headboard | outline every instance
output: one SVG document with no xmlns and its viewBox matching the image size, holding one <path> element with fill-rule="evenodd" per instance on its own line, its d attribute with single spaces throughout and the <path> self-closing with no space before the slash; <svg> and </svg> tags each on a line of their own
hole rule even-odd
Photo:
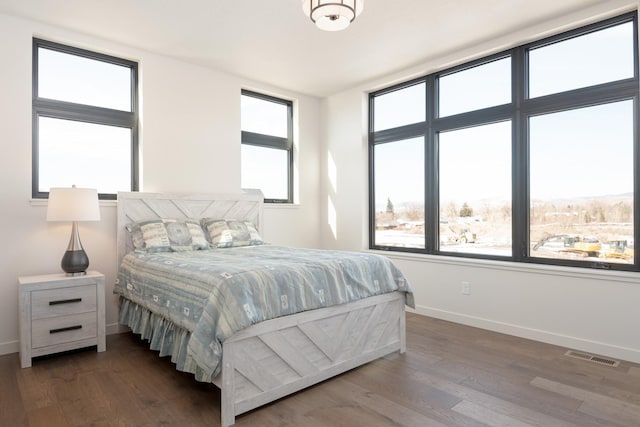
<svg viewBox="0 0 640 427">
<path fill-rule="evenodd" d="M 213 217 L 221 219 L 249 220 L 255 224 L 259 232 L 263 231 L 262 225 L 263 211 L 263 196 L 260 190 L 243 190 L 243 193 L 231 194 L 186 194 L 127 192 L 119 192 L 117 198 L 117 268 L 119 268 L 122 259 L 132 248 L 131 240 L 125 226 L 130 223 L 159 218 L 196 218 Z"/>
</svg>

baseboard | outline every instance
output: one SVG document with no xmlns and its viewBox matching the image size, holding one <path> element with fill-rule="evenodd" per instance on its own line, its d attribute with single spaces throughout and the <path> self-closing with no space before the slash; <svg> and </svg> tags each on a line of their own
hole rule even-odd
<svg viewBox="0 0 640 427">
<path fill-rule="evenodd" d="M 4 355 L 8 354 L 17 353 L 19 352 L 19 341 L 17 340 L 15 341 L 11 341 L 3 343 L 0 343 L 0 355 Z"/>
<path fill-rule="evenodd" d="M 115 334 L 130 332 L 130 328 L 128 326 L 122 325 L 118 323 L 114 323 L 106 325 L 106 335 L 110 335 Z"/>
<path fill-rule="evenodd" d="M 427 316 L 475 327 L 533 340 L 568 348 L 610 357 L 635 363 L 640 363 L 640 350 L 564 335 L 548 331 L 540 330 L 496 321 L 438 309 L 425 306 L 417 306 L 413 312 Z"/>
</svg>

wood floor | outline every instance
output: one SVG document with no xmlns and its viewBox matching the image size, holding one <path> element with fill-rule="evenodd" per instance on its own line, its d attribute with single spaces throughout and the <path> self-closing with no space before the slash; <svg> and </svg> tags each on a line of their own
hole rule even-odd
<svg viewBox="0 0 640 427">
<path fill-rule="evenodd" d="M 640 426 L 640 365 L 623 362 L 615 368 L 564 356 L 566 349 L 415 315 L 407 314 L 407 354 L 388 356 L 237 418 L 236 426 L 367 426 L 581 426 Z M 107 351 L 99 354 L 90 349 L 35 360 L 32 368 L 20 369 L 18 354 L 0 356 L 0 426 L 219 426 L 219 393 L 215 386 L 196 382 L 191 375 L 177 372 L 167 358 L 161 359 L 132 333 L 107 336 Z"/>
</svg>

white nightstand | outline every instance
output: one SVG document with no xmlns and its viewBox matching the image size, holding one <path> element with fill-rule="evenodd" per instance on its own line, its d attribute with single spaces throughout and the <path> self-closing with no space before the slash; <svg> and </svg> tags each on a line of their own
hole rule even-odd
<svg viewBox="0 0 640 427">
<path fill-rule="evenodd" d="M 96 345 L 98 353 L 106 350 L 105 327 L 105 312 L 104 275 L 95 271 L 88 271 L 86 275 L 76 276 L 68 276 L 63 273 L 56 274 L 19 277 L 20 357 L 22 368 L 30 367 L 32 357 Z"/>
</svg>

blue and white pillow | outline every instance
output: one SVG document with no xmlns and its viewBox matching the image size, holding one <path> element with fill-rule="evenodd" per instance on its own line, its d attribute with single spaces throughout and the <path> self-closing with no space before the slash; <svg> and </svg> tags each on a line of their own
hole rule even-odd
<svg viewBox="0 0 640 427">
<path fill-rule="evenodd" d="M 228 220 L 212 218 L 202 218 L 201 224 L 211 245 L 215 247 L 222 248 L 259 245 L 265 244 L 254 224 L 250 221 Z"/>
<path fill-rule="evenodd" d="M 155 219 L 141 222 L 126 228 L 132 230 L 132 238 L 135 248 L 139 250 L 139 238 L 136 246 L 136 226 L 139 227 L 142 237 L 143 244 L 142 248 L 148 252 L 160 252 L 179 251 L 202 250 L 209 249 L 209 244 L 197 219 Z"/>
</svg>

